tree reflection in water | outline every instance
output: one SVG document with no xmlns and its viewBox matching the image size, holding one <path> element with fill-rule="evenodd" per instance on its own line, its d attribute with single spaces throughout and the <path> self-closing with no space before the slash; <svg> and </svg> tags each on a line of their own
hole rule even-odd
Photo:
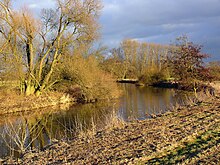
<svg viewBox="0 0 220 165">
<path fill-rule="evenodd" d="M 2 148 L 0 151 L 0 157 L 11 155 L 18 157 L 26 151 L 30 149 L 41 149 L 47 145 L 49 145 L 53 139 L 64 139 L 66 140 L 71 139 L 78 135 L 79 133 L 87 130 L 96 129 L 101 129 L 104 125 L 105 121 L 111 113 L 113 109 L 113 103 L 101 102 L 97 104 L 90 104 L 73 106 L 63 111 L 48 110 L 44 111 L 36 112 L 35 114 L 31 114 L 23 115 L 14 119 L 9 118 L 11 117 L 6 118 L 2 125 L 0 122 L 0 131 L 1 135 L 0 140 L 0 148 Z"/>
<path fill-rule="evenodd" d="M 141 119 L 145 119 L 149 117 L 150 115 L 163 113 L 168 110 L 170 106 L 177 104 L 183 104 L 187 97 L 187 95 L 178 91 L 174 89 L 157 88 L 151 87 L 136 87 L 135 85 L 131 84 L 121 84 L 121 87 L 124 92 L 124 96 L 121 99 L 121 104 L 119 108 L 119 112 L 122 117 L 126 120 Z"/>
</svg>

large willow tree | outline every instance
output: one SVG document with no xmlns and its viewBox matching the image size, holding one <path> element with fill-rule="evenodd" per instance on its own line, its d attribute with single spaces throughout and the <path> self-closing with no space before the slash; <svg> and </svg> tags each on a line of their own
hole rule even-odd
<svg viewBox="0 0 220 165">
<path fill-rule="evenodd" d="M 89 45 L 98 37 L 98 25 L 97 21 L 99 12 L 101 8 L 100 0 L 56 0 L 56 8 L 50 9 L 43 9 L 41 13 L 41 17 L 38 19 L 32 15 L 28 8 L 18 11 L 12 8 L 11 0 L 0 0 L 0 56 L 4 59 L 9 59 L 6 61 L 11 61 L 20 76 L 23 85 L 22 90 L 26 95 L 34 94 L 38 94 L 54 84 L 57 80 L 52 77 L 66 50 L 73 50 L 81 45 Z M 19 72 L 25 72 L 24 76 Z"/>
</svg>

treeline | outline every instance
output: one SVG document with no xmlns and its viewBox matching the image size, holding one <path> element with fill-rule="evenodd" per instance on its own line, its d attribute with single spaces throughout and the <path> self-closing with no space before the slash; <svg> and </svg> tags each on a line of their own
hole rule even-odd
<svg viewBox="0 0 220 165">
<path fill-rule="evenodd" d="M 151 43 L 141 42 L 135 40 L 129 39 L 123 40 L 118 48 L 112 49 L 110 55 L 103 63 L 103 69 L 107 71 L 112 74 L 115 78 L 120 79 L 138 79 L 140 83 L 147 85 L 153 85 L 157 84 L 161 82 L 177 82 L 185 86 L 196 86 L 196 84 L 200 84 L 207 81 L 220 80 L 220 62 L 214 62 L 206 63 L 203 61 L 211 56 L 202 52 L 202 46 L 194 43 L 189 40 L 187 36 L 182 36 L 178 37 L 174 43 L 169 45 L 164 45 Z"/>
<path fill-rule="evenodd" d="M 118 79 L 124 79 L 128 78 L 133 79 L 138 79 L 145 82 L 146 83 L 151 83 L 160 79 L 165 79 L 169 77 L 169 72 L 166 70 L 164 61 L 167 57 L 169 53 L 170 48 L 173 46 L 150 43 L 143 42 L 139 42 L 135 40 L 129 39 L 125 39 L 127 40 L 122 41 L 119 48 L 115 48 L 110 51 L 111 52 L 111 56 L 107 59 L 104 61 L 103 66 L 104 69 L 109 72 L 113 75 Z"/>
</svg>

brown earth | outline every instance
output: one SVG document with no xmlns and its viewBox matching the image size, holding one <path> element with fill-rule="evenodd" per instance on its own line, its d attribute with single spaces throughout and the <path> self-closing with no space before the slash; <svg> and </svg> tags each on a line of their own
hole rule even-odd
<svg viewBox="0 0 220 165">
<path fill-rule="evenodd" d="M 80 137 L 67 141 L 58 141 L 39 152 L 37 151 L 25 154 L 23 158 L 16 161 L 12 161 L 8 160 L 1 163 L 6 164 L 14 163 L 21 164 L 78 164 L 76 165 L 84 164 L 179 164 L 220 164 L 220 99 L 216 97 L 216 99 L 198 103 L 199 104 L 179 108 L 167 113 L 148 120 L 140 121 L 135 121 L 127 123 L 122 126 L 116 126 L 113 128 L 97 132 L 95 135 Z"/>
</svg>

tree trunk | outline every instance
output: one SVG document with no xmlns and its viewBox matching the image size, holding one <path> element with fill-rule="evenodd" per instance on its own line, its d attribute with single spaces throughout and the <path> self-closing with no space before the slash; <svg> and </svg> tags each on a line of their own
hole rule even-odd
<svg viewBox="0 0 220 165">
<path fill-rule="evenodd" d="M 24 91 L 26 96 L 32 95 L 35 94 L 35 86 L 27 83 L 25 86 L 25 91 Z"/>
<path fill-rule="evenodd" d="M 35 86 L 33 82 L 33 76 L 32 78 L 33 74 L 33 48 L 32 41 L 31 37 L 30 37 L 27 42 L 26 44 L 26 48 L 27 58 L 29 70 L 28 71 L 28 77 L 26 83 L 25 81 L 25 85 L 24 92 L 26 96 L 31 95 L 35 93 Z"/>
</svg>

